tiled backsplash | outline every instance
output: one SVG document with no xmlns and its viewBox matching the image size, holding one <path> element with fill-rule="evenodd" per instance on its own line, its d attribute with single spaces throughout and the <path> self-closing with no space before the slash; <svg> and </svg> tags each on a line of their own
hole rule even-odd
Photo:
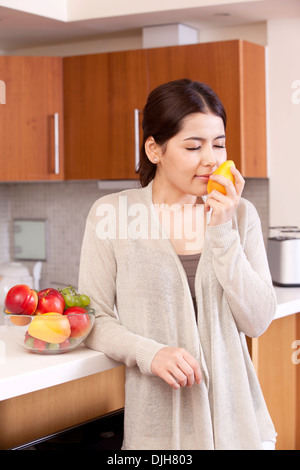
<svg viewBox="0 0 300 470">
<path fill-rule="evenodd" d="M 9 230 L 10 213 L 9 206 L 9 185 L 4 184 L 0 184 L 0 261 L 7 261 L 9 258 L 10 237 Z"/>
<path fill-rule="evenodd" d="M 12 248 L 12 220 L 16 218 L 29 219 L 48 219 L 48 259 L 43 264 L 40 288 L 51 287 L 57 287 L 70 284 L 77 286 L 81 245 L 84 232 L 86 218 L 90 208 L 94 201 L 110 191 L 100 191 L 96 181 L 76 182 L 26 183 L 8 183 L 0 184 L 0 262 L 7 261 L 13 259 Z M 269 205 L 269 185 L 267 179 L 247 179 L 243 196 L 253 202 L 261 218 L 265 241 L 268 235 Z M 24 262 L 32 273 L 33 262 Z"/>
</svg>

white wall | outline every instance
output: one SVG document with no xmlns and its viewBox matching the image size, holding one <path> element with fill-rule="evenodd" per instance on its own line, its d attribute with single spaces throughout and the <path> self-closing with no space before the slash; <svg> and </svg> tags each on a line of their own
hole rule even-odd
<svg viewBox="0 0 300 470">
<path fill-rule="evenodd" d="M 267 22 L 259 22 L 248 24 L 235 26 L 210 29 L 200 29 L 199 34 L 200 42 L 208 42 L 228 40 L 236 39 L 240 39 L 252 42 L 260 45 L 267 46 Z"/>
<path fill-rule="evenodd" d="M 268 99 L 269 103 L 268 110 L 268 136 L 270 179 L 270 225 L 300 225 L 300 98 L 300 93 L 298 93 L 298 104 L 292 102 L 292 97 L 296 90 L 292 88 L 293 81 L 300 80 L 300 19 L 284 19 L 280 20 L 273 20 L 268 22 L 268 82 L 269 94 Z"/>
<path fill-rule="evenodd" d="M 211 6 L 211 0 L 185 0 L 184 6 L 182 0 L 152 0 L 151 2 L 143 0 L 115 0 L 111 1 L 97 0 L 47 0 L 0 0 L 0 6 L 6 7 L 34 14 L 64 21 L 77 21 L 94 18 L 116 17 L 124 15 L 148 13 L 158 11 L 179 10 L 183 8 L 196 8 L 206 6 Z M 260 0 L 230 0 L 230 4 L 239 3 L 254 3 Z M 229 0 L 214 0 L 214 5 L 227 5 Z"/>
<path fill-rule="evenodd" d="M 58 44 L 44 45 L 40 46 L 15 50 L 12 54 L 11 50 L 10 55 L 33 55 L 56 56 L 68 56 L 97 53 L 118 51 L 140 49 L 142 48 L 142 34 L 141 30 L 131 30 L 118 33 L 113 33 L 91 38 L 86 40 L 76 41 Z"/>
<path fill-rule="evenodd" d="M 48 1 L 34 0 L 0 0 L 0 6 L 22 11 L 25 12 L 38 15 L 60 20 L 65 21 L 67 20 L 68 5 L 67 0 L 52 0 Z"/>
<path fill-rule="evenodd" d="M 123 50 L 138 49 L 143 47 L 143 38 L 142 29 L 134 30 L 122 31 L 118 33 L 111 33 L 85 40 L 78 41 L 59 44 L 46 45 L 15 50 L 12 54 L 16 55 L 28 55 L 69 56 L 83 54 L 118 51 Z M 207 42 L 236 39 L 243 39 L 265 46 L 267 43 L 267 26 L 266 22 L 260 22 L 258 23 L 248 24 L 240 26 L 235 26 L 224 28 L 213 28 L 202 29 L 199 24 L 199 42 Z M 194 23 L 193 27 L 197 27 L 197 23 Z"/>
</svg>

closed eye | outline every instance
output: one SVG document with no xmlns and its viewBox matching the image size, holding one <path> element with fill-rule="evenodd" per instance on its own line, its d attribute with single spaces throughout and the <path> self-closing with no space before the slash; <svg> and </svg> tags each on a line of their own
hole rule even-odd
<svg viewBox="0 0 300 470">
<path fill-rule="evenodd" d="M 197 146 L 199 147 L 187 148 L 186 149 L 186 150 L 193 151 L 201 149 L 201 146 Z"/>
<path fill-rule="evenodd" d="M 194 151 L 199 150 L 203 147 L 199 146 L 198 147 L 186 148 L 186 150 L 190 151 Z M 225 148 L 225 144 L 224 146 L 222 145 L 214 145 L 214 148 L 222 149 Z"/>
</svg>

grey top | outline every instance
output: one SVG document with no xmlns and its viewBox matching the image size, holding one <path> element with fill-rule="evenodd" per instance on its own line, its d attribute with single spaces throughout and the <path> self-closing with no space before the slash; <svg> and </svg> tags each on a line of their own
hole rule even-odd
<svg viewBox="0 0 300 470">
<path fill-rule="evenodd" d="M 201 254 L 202 253 L 195 253 L 197 254 L 193 254 L 179 255 L 178 256 L 181 262 L 186 273 L 189 286 L 191 293 L 192 298 L 194 305 L 196 317 L 197 317 L 196 297 L 195 294 L 195 277 L 197 268 Z"/>
</svg>

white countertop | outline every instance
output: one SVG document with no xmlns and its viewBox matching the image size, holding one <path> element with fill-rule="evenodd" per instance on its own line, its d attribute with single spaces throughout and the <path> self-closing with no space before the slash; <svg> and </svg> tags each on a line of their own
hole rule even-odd
<svg viewBox="0 0 300 470">
<path fill-rule="evenodd" d="M 110 369 L 122 365 L 109 358 L 104 354 L 87 348 L 83 346 L 70 352 L 56 355 L 41 355 L 33 353 L 24 349 L 18 345 L 7 335 L 5 326 L 0 325 L 0 400 L 3 400 L 53 386 Z M 283 317 L 300 312 L 300 288 L 286 288 L 276 287 L 275 289 L 278 303 L 275 321 Z"/>
<path fill-rule="evenodd" d="M 277 300 L 277 309 L 275 319 L 277 319 L 293 314 L 300 312 L 300 287 L 275 287 L 275 289 Z"/>
<path fill-rule="evenodd" d="M 72 351 L 65 353 L 54 355 L 41 355 L 26 350 L 14 342 L 7 334 L 6 327 L 1 325 L 0 328 L 0 401 L 77 379 L 120 366 L 121 364 L 111 359 L 104 354 L 87 348 L 83 345 Z"/>
</svg>

